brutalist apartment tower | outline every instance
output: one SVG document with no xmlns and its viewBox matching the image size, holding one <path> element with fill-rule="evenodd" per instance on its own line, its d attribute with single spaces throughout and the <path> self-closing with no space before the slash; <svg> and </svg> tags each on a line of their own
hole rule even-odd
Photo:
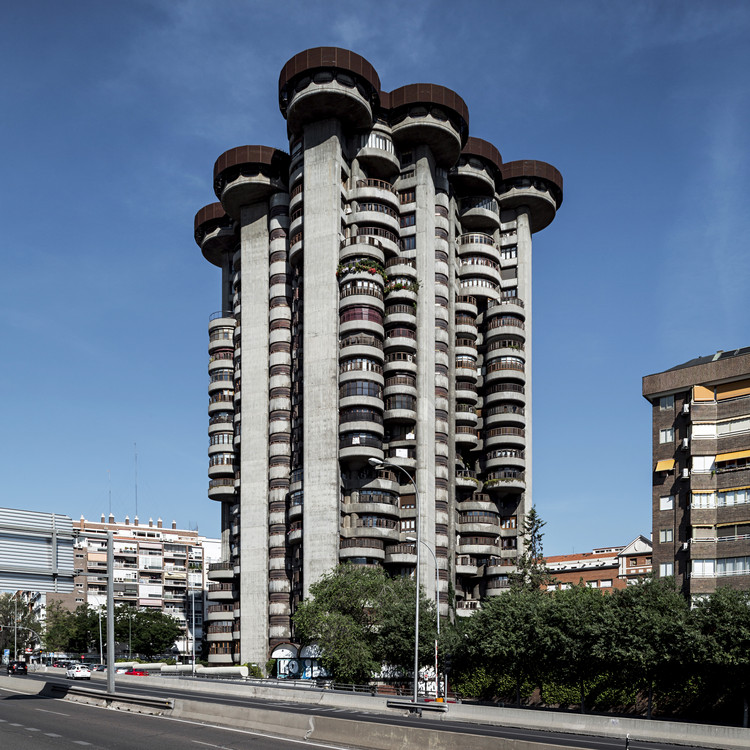
<svg viewBox="0 0 750 750">
<path fill-rule="evenodd" d="M 196 214 L 194 235 L 206 259 L 221 269 L 221 309 L 209 319 L 209 498 L 221 502 L 223 562 L 213 565 L 206 621 L 212 663 L 265 662 L 274 646 L 294 639 L 290 616 L 314 582 L 340 562 L 383 566 L 393 574 L 414 575 L 416 523 L 423 543 L 420 581 L 428 597 L 439 598 L 441 613 L 470 614 L 487 597 L 503 593 L 520 550 L 519 533 L 531 502 L 531 235 L 549 225 L 562 201 L 562 175 L 548 163 L 531 160 L 504 162 L 495 145 L 469 135 L 469 111 L 458 93 L 436 84 L 412 84 L 386 92 L 373 66 L 358 54 L 338 48 L 315 48 L 294 56 L 282 68 L 278 84 L 279 104 L 287 126 L 289 153 L 263 145 L 242 145 L 222 153 L 214 165 L 213 186 L 218 200 Z"/>
</svg>

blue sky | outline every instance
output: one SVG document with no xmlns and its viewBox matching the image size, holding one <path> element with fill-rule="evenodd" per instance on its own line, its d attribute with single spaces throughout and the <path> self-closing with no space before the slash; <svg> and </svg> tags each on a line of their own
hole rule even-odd
<svg viewBox="0 0 750 750">
<path fill-rule="evenodd" d="M 118 520 L 135 514 L 134 443 L 137 447 L 139 515 L 219 534 L 219 505 L 207 500 L 207 320 L 220 305 L 218 270 L 206 263 L 192 239 L 193 215 L 213 198 L 211 182 L 214 158 L 233 146 L 256 143 L 289 148 L 275 93 L 279 71 L 290 56 L 309 47 L 329 45 L 353 49 L 373 63 L 386 90 L 418 81 L 454 88 L 469 106 L 471 134 L 494 142 L 506 161 L 527 158 L 549 161 L 564 174 L 565 198 L 557 219 L 534 239 L 534 500 L 546 523 L 545 552 L 550 555 L 624 543 L 650 530 L 650 412 L 641 395 L 641 377 L 703 354 L 750 345 L 747 188 L 750 171 L 750 2 L 645 1 L 432 2 L 129 0 L 121 2 L 32 0 L 4 5 L 0 36 L 2 76 L 0 340 L 4 354 L 0 505 L 97 517 L 111 508 Z"/>
</svg>

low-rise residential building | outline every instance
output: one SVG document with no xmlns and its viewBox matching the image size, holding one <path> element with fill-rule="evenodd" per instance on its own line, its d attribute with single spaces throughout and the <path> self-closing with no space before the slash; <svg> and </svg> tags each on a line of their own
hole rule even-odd
<svg viewBox="0 0 750 750">
<path fill-rule="evenodd" d="M 621 589 L 652 573 L 652 543 L 647 537 L 640 535 L 626 546 L 596 548 L 590 552 L 550 556 L 546 558 L 547 567 L 555 580 L 547 585 L 547 590 L 558 590 L 568 588 L 582 582 L 590 587 L 604 590 Z"/>
</svg>

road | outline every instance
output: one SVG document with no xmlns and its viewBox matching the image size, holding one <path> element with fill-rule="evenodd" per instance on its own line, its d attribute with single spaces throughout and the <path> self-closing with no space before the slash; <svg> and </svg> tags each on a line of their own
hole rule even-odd
<svg viewBox="0 0 750 750">
<path fill-rule="evenodd" d="M 60 739 L 51 735 L 70 737 L 70 742 L 111 750 L 153 747 L 163 750 L 208 747 L 233 748 L 276 748 L 299 747 L 299 741 L 265 737 L 257 733 L 239 732 L 197 724 L 189 724 L 159 717 L 149 717 L 86 706 L 68 701 L 0 692 L 0 732 L 0 746 L 5 750 L 15 750 L 16 745 L 5 741 L 11 733 L 20 748 L 32 750 L 54 747 L 60 750 L 61 744 L 33 744 Z M 549 746 L 583 748 L 591 750 L 624 750 L 624 739 L 583 736 L 456 722 L 447 719 L 421 718 L 395 713 L 387 716 L 373 712 L 316 706 L 283 701 L 283 690 L 277 700 L 200 694 L 180 689 L 178 679 L 173 687 L 164 688 L 150 685 L 145 677 L 142 683 L 119 685 L 118 689 L 124 692 L 202 701 L 307 715 L 322 715 L 342 719 L 424 728 L 458 734 L 471 733 L 540 743 L 540 750 Z M 630 740 L 629 750 L 675 750 L 675 746 L 662 743 Z M 47 673 L 17 678 L 38 681 L 40 691 L 44 682 L 71 683 L 63 678 Z M 84 686 L 104 690 L 106 682 L 95 679 Z M 55 723 L 57 716 L 49 711 L 68 714 L 71 718 Z M 699 747 L 689 748 L 683 746 L 680 750 L 706 750 Z"/>
</svg>

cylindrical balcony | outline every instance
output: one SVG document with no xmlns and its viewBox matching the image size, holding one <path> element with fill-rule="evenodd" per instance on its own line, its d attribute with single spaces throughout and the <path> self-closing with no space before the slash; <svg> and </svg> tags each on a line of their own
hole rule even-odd
<svg viewBox="0 0 750 750">
<path fill-rule="evenodd" d="M 544 162 L 532 160 L 522 160 L 502 164 L 502 179 L 498 180 L 497 193 L 500 210 L 528 207 L 530 213 L 529 220 L 532 233 L 545 228 L 554 218 L 556 211 L 563 201 L 563 180 L 558 170 L 551 165 Z"/>
</svg>

